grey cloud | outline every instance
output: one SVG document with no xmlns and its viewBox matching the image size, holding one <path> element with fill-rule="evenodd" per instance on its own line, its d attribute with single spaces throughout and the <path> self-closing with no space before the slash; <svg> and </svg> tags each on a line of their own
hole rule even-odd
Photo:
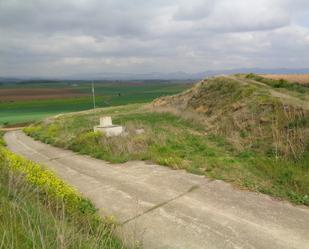
<svg viewBox="0 0 309 249">
<path fill-rule="evenodd" d="M 183 4 L 180 4 L 175 14 L 174 15 L 174 19 L 177 20 L 191 21 L 204 19 L 208 17 L 214 7 L 214 1 L 212 0 L 200 0 L 196 1 L 188 1 Z"/>
<path fill-rule="evenodd" d="M 5 30 L 15 29 L 22 32 L 58 33 L 60 32 L 69 33 L 101 35 L 137 35 L 146 31 L 147 19 L 151 14 L 152 11 L 146 8 L 142 10 L 139 6 L 139 1 L 132 1 L 130 5 L 121 5 L 119 1 L 84 1 L 84 4 L 76 4 L 83 1 L 36 1 L 32 0 L 26 1 L 18 1 L 2 0 L 0 7 L 0 27 Z"/>
<path fill-rule="evenodd" d="M 14 76 L 28 74 L 36 76 L 70 75 L 74 72 L 86 72 L 119 71 L 128 72 L 175 71 L 179 70 L 195 72 L 211 69 L 219 69 L 251 66 L 284 67 L 309 67 L 309 26 L 305 21 L 308 14 L 309 4 L 307 0 L 262 0 L 258 1 L 248 0 L 151 0 L 147 1 L 141 0 L 126 1 L 122 0 L 69 0 L 65 1 L 29 0 L 0 0 L 0 75 L 9 75 Z"/>
<path fill-rule="evenodd" d="M 283 10 L 279 4 L 276 4 L 276 1 L 263 0 L 257 1 L 253 0 L 239 1 L 225 1 L 221 1 L 221 2 L 217 4 L 212 16 L 211 16 L 206 24 L 207 27 L 212 30 L 231 32 L 246 32 L 250 31 L 271 30 L 278 28 L 283 27 L 289 24 L 290 20 L 289 15 Z"/>
</svg>

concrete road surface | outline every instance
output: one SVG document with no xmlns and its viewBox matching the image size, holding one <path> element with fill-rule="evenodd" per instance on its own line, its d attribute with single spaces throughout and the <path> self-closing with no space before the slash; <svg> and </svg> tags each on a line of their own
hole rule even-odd
<svg viewBox="0 0 309 249">
<path fill-rule="evenodd" d="M 204 177 L 170 169 L 165 167 L 138 161 L 129 162 L 124 164 L 112 164 L 86 156 L 78 155 L 73 152 L 53 147 L 34 140 L 19 131 L 10 131 L 5 136 L 9 149 L 31 160 L 45 165 L 54 171 L 62 178 L 92 200 L 99 209 L 102 215 L 111 214 L 115 216 L 120 225 L 119 232 L 120 236 L 129 243 L 135 240 L 140 240 L 144 249 L 161 249 L 165 248 L 190 249 L 210 249 L 241 248 L 246 249 L 253 248 L 278 249 L 293 248 L 304 249 L 309 248 L 309 209 L 305 207 L 294 206 L 286 202 L 275 200 L 265 195 L 236 189 L 221 181 L 211 181 Z"/>
</svg>

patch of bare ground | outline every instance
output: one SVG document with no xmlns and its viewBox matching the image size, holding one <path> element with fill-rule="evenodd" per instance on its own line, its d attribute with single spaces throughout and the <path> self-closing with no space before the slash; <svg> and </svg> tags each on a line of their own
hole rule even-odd
<svg viewBox="0 0 309 249">
<path fill-rule="evenodd" d="M 26 89 L 22 88 L 14 89 L 9 89 L 4 88 L 0 89 L 0 102 L 16 101 L 25 100 L 32 100 L 53 99 L 58 99 L 76 97 L 80 97 L 87 96 L 88 94 L 77 92 L 76 90 L 67 88 L 36 88 Z"/>
</svg>

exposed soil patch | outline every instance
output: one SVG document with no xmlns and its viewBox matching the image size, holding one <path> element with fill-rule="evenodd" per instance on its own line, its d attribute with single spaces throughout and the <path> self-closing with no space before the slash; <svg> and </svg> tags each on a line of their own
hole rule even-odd
<svg viewBox="0 0 309 249">
<path fill-rule="evenodd" d="M 89 94 L 77 92 L 76 90 L 67 88 L 59 88 L 61 89 L 53 88 L 38 88 L 26 89 L 22 88 L 20 89 L 0 89 L 0 102 L 16 101 L 23 100 L 31 100 L 52 99 L 57 99 L 75 97 L 79 97 L 86 96 Z"/>
</svg>

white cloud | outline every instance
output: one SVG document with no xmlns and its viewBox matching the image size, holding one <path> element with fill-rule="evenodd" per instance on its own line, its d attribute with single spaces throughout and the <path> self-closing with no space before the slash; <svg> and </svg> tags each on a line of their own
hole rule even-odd
<svg viewBox="0 0 309 249">
<path fill-rule="evenodd" d="M 221 1 L 217 4 L 212 16 L 209 18 L 208 23 L 206 19 L 206 27 L 211 29 L 231 32 L 270 30 L 282 27 L 288 25 L 290 21 L 289 16 L 281 7 L 280 5 L 277 5 L 275 1 L 265 0 L 261 0 L 231 1 L 225 0 Z"/>
<path fill-rule="evenodd" d="M 70 0 L 66 1 L 30 0 L 0 0 L 0 75 L 19 75 L 30 74 L 42 76 L 70 75 L 74 72 L 86 72 L 123 71 L 127 72 L 172 71 L 180 70 L 193 72 L 214 69 L 245 67 L 309 67 L 309 23 L 307 19 L 309 15 L 309 2 L 305 0 L 198 0 L 152 0 L 148 1 L 140 0 L 125 1 L 121 0 Z"/>
</svg>

